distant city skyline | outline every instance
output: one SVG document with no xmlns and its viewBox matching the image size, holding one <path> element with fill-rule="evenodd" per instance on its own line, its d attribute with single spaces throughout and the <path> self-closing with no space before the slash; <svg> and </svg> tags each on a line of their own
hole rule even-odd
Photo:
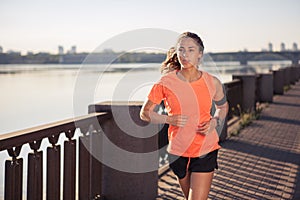
<svg viewBox="0 0 300 200">
<path fill-rule="evenodd" d="M 19 51 L 25 55 L 29 52 L 36 53 L 41 52 L 58 53 L 58 46 L 62 46 L 65 51 L 70 50 L 75 46 L 77 52 L 91 52 L 104 42 L 112 37 L 125 32 L 143 28 L 157 28 L 170 30 L 180 33 L 184 31 L 192 31 L 198 33 L 204 41 L 206 52 L 250 51 L 260 51 L 264 49 L 268 50 L 271 42 L 273 51 L 281 51 L 283 42 L 286 49 L 295 49 L 294 44 L 300 44 L 300 11 L 300 0 L 255 0 L 251 1 L 245 0 L 237 0 L 219 1 L 215 0 L 205 1 L 193 0 L 186 2 L 174 0 L 170 1 L 161 1 L 157 0 L 147 1 L 130 0 L 126 1 L 114 0 L 110 1 L 96 0 L 87 1 L 71 0 L 38 1 L 32 0 L 25 1 L 17 0 L 13 1 L 3 0 L 0 4 L 0 44 L 2 52 L 13 51 Z M 118 52 L 123 49 L 113 49 Z"/>
<path fill-rule="evenodd" d="M 259 51 L 266 51 L 270 52 L 281 51 L 299 51 L 298 46 L 298 44 L 294 42 L 291 46 L 285 46 L 287 45 L 283 42 L 280 43 L 279 48 L 275 48 L 278 50 L 274 50 L 274 46 L 272 42 L 268 43 L 266 47 L 265 47 L 260 50 L 256 50 Z M 45 53 L 62 55 L 65 54 L 88 53 L 92 53 L 92 50 L 91 52 L 85 51 L 77 51 L 77 46 L 75 45 L 73 45 L 68 49 L 61 45 L 59 45 L 56 52 L 52 52 L 42 51 L 35 52 L 35 54 L 39 53 Z M 0 46 L 0 53 L 15 53 L 25 55 L 30 55 L 34 54 L 32 51 L 23 52 L 15 50 L 7 50 L 6 52 L 2 46 Z M 109 51 L 118 52 L 113 49 L 104 49 L 101 51 Z M 233 52 L 244 51 L 248 51 L 247 47 L 246 49 L 233 51 Z M 212 53 L 216 53 L 214 52 L 209 52 Z M 229 51 L 224 51 L 227 52 Z"/>
</svg>

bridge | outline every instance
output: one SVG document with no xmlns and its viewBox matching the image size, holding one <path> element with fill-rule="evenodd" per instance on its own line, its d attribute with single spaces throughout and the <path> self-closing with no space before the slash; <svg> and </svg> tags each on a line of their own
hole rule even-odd
<svg viewBox="0 0 300 200">
<path fill-rule="evenodd" d="M 300 51 L 290 51 L 270 52 L 266 51 L 256 52 L 248 52 L 244 51 L 246 52 L 229 52 L 211 53 L 207 54 L 214 60 L 212 61 L 220 61 L 218 62 L 225 61 L 236 61 L 240 62 L 241 65 L 246 65 L 250 61 L 272 61 L 285 60 L 289 60 L 294 64 L 298 64 L 300 59 Z"/>
</svg>

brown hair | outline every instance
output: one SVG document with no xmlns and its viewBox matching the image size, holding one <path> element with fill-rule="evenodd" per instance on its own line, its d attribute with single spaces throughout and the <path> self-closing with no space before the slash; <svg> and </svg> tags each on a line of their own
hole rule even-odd
<svg viewBox="0 0 300 200">
<path fill-rule="evenodd" d="M 166 57 L 165 61 L 163 61 L 160 69 L 161 73 L 161 74 L 165 74 L 171 71 L 175 70 L 179 70 L 181 66 L 178 59 L 175 47 L 171 47 L 168 51 L 167 53 L 167 57 Z"/>
<path fill-rule="evenodd" d="M 185 32 L 181 34 L 180 34 L 177 41 L 176 46 L 177 46 L 180 41 L 184 38 L 188 38 L 187 37 L 191 38 L 195 41 L 198 46 L 200 51 L 203 52 L 204 50 L 204 46 L 203 42 L 200 37 L 196 34 L 191 32 Z"/>
</svg>

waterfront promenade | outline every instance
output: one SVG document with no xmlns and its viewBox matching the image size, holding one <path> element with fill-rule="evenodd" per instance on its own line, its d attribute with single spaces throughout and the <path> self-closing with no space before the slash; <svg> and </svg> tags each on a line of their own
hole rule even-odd
<svg viewBox="0 0 300 200">
<path fill-rule="evenodd" d="M 290 90 L 286 92 L 282 95 L 274 96 L 273 103 L 268 104 L 263 110 L 259 119 L 252 122 L 252 124 L 241 131 L 238 136 L 231 137 L 222 144 L 222 148 L 219 153 L 219 170 L 216 171 L 211 190 L 209 195 L 209 199 L 282 199 L 286 200 L 291 199 L 300 199 L 300 83 L 299 81 L 294 85 L 292 85 Z M 179 186 L 173 173 L 169 170 L 161 177 L 159 181 L 158 199 L 184 199 Z"/>
</svg>

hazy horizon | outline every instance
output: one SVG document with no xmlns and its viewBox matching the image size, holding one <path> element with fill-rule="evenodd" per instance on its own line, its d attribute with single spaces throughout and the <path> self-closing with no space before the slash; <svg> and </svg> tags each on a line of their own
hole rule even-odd
<svg viewBox="0 0 300 200">
<path fill-rule="evenodd" d="M 285 43 L 286 49 L 292 49 L 293 42 L 300 45 L 300 20 L 300 1 L 296 0 L 261 0 L 245 1 L 237 0 L 219 1 L 215 0 L 207 1 L 200 1 L 192 0 L 188 3 L 181 1 L 143 1 L 131 0 L 125 1 L 115 0 L 109 1 L 95 0 L 89 1 L 71 0 L 60 1 L 56 0 L 50 1 L 37 1 L 31 0 L 25 1 L 13 0 L 15 1 L 3 0 L 0 4 L 0 45 L 4 52 L 11 51 L 19 51 L 24 55 L 28 53 L 47 52 L 55 55 L 58 51 L 58 46 L 63 46 L 66 53 L 73 46 L 77 46 L 77 52 L 91 52 L 104 42 L 117 35 L 138 29 L 147 28 L 165 29 L 180 33 L 184 31 L 193 31 L 200 35 L 204 42 L 207 52 L 258 51 L 268 48 L 268 43 L 273 43 L 273 51 L 279 51 L 281 43 Z M 123 49 L 113 49 L 118 52 Z"/>
</svg>

